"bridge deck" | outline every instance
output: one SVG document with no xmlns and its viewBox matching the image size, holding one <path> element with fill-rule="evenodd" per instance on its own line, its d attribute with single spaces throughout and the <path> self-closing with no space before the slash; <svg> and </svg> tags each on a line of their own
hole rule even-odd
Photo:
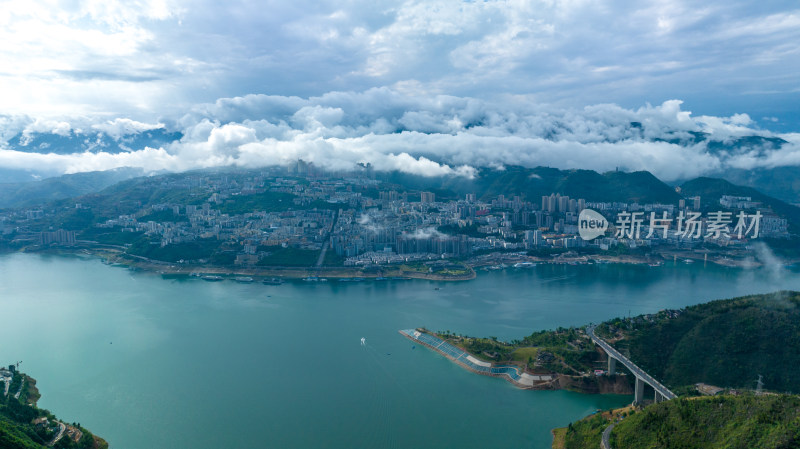
<svg viewBox="0 0 800 449">
<path fill-rule="evenodd" d="M 594 334 L 594 327 L 588 327 L 587 333 L 594 343 L 601 347 L 609 356 L 620 362 L 639 379 L 649 385 L 659 394 L 667 400 L 674 399 L 677 397 L 676 395 L 655 379 L 606 342 Z"/>
</svg>

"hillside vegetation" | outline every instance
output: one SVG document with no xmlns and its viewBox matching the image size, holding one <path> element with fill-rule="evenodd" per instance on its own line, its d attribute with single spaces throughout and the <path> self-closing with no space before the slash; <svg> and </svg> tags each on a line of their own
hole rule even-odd
<svg viewBox="0 0 800 449">
<path fill-rule="evenodd" d="M 634 412 L 617 424 L 612 431 L 610 441 L 613 448 L 662 449 L 678 448 L 685 449 L 787 449 L 800 447 L 800 396 L 775 395 L 749 396 L 722 396 L 687 399 L 683 398 L 651 405 L 640 411 Z M 568 426 L 564 440 L 564 449 L 594 449 L 599 446 L 603 431 L 610 423 L 606 415 L 596 414 Z"/>
<path fill-rule="evenodd" d="M 766 389 L 782 392 L 800 392 L 800 313 L 800 294 L 793 292 L 779 292 L 774 294 L 750 296 L 726 300 L 720 300 L 689 307 L 679 311 L 662 311 L 657 314 L 609 321 L 598 326 L 598 333 L 609 339 L 621 339 L 612 344 L 623 352 L 629 351 L 631 359 L 649 373 L 673 388 L 702 382 L 724 387 L 753 388 L 758 375 L 762 375 Z"/>
<path fill-rule="evenodd" d="M 62 423 L 48 410 L 37 408 L 36 403 L 40 396 L 35 386 L 35 380 L 15 372 L 10 383 L 9 395 L 5 395 L 5 387 L 4 382 L 0 381 L 0 449 L 44 449 L 55 441 L 51 447 L 63 449 L 108 449 L 108 444 L 101 438 L 96 437 L 87 430 L 76 423 Z M 63 431 L 59 439 L 59 424 L 71 432 Z M 19 390 L 18 398 L 12 393 Z"/>
<path fill-rule="evenodd" d="M 710 398 L 680 399 L 650 406 L 624 420 L 615 427 L 611 435 L 612 448 L 662 448 L 745 449 L 758 448 L 762 449 L 797 448 L 800 444 L 800 399 L 796 396 L 747 396 L 743 397 L 724 396 Z"/>
<path fill-rule="evenodd" d="M 542 196 L 557 193 L 575 198 L 583 198 L 589 201 L 657 203 L 677 203 L 680 197 L 673 188 L 664 183 L 648 172 L 609 172 L 601 174 L 592 170 L 562 170 L 546 167 L 529 168 L 517 166 L 508 166 L 501 170 L 490 168 L 482 168 L 473 180 L 462 177 L 425 177 L 396 172 L 380 175 L 387 182 L 416 189 L 434 191 L 438 197 L 451 198 L 460 197 L 467 193 L 475 193 L 484 199 L 492 198 L 498 195 L 523 195 L 527 200 L 537 203 Z"/>
<path fill-rule="evenodd" d="M 800 208 L 769 196 L 753 188 L 733 184 L 723 179 L 700 177 L 687 182 L 681 185 L 681 194 L 687 197 L 700 196 L 704 207 L 715 209 L 719 208 L 718 200 L 723 195 L 749 197 L 769 207 L 778 215 L 787 218 L 793 233 L 800 231 Z"/>
</svg>

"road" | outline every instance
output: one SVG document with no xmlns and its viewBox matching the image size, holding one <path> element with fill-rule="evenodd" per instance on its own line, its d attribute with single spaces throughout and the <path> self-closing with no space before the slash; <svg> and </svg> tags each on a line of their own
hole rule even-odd
<svg viewBox="0 0 800 449">
<path fill-rule="evenodd" d="M 602 449 L 611 449 L 610 438 L 611 431 L 612 431 L 616 424 L 617 423 L 612 423 L 605 429 L 602 435 L 601 446 Z"/>
<path fill-rule="evenodd" d="M 625 366 L 635 376 L 651 386 L 663 397 L 669 400 L 678 397 L 655 379 L 640 368 L 610 345 L 600 338 L 596 336 L 594 332 L 595 326 L 591 326 L 587 328 L 587 335 L 611 357 L 617 360 Z"/>
<path fill-rule="evenodd" d="M 63 436 L 66 429 L 66 425 L 60 422 L 56 422 L 59 426 L 59 431 L 55 436 L 47 445 L 48 446 L 52 446 L 60 440 Z"/>
<path fill-rule="evenodd" d="M 336 210 L 335 215 L 330 227 L 327 231 L 325 238 L 325 242 L 323 246 L 317 261 L 315 265 L 316 268 L 320 268 L 323 264 L 325 257 L 330 245 L 330 236 L 334 229 L 338 220 L 340 210 Z"/>
<path fill-rule="evenodd" d="M 23 375 L 20 385 L 19 389 L 14 396 L 15 399 L 19 399 L 25 383 L 25 378 Z"/>
</svg>

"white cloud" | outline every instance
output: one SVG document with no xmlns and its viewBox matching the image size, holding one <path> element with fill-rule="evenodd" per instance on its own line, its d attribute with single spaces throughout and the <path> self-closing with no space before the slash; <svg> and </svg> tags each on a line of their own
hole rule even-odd
<svg viewBox="0 0 800 449">
<path fill-rule="evenodd" d="M 433 227 L 429 227 L 427 228 L 418 228 L 412 233 L 403 233 L 404 238 L 409 238 L 421 240 L 433 238 L 443 238 L 447 236 Z"/>
<path fill-rule="evenodd" d="M 37 170 L 44 169 L 60 173 L 134 166 L 150 170 L 181 170 L 230 165 L 245 167 L 285 165 L 301 159 L 329 169 L 346 170 L 366 162 L 383 171 L 395 170 L 427 176 L 475 176 L 477 167 L 500 167 L 513 165 L 592 169 L 603 172 L 620 168 L 626 170 L 647 170 L 667 181 L 710 174 L 726 168 L 746 168 L 800 165 L 800 138 L 795 134 L 774 134 L 757 128 L 747 114 L 736 114 L 729 117 L 693 116 L 677 99 L 629 110 L 610 103 L 575 109 L 538 105 L 523 101 L 490 102 L 472 98 L 449 96 L 408 96 L 383 88 L 357 92 L 333 92 L 309 98 L 249 95 L 196 106 L 173 125 L 184 137 L 159 149 L 150 148 L 118 154 L 101 151 L 60 155 L 1 150 L 0 167 Z M 104 132 L 114 137 L 131 136 L 166 126 L 120 118 L 93 124 L 86 119 L 22 120 L 5 117 L 0 122 L 24 128 L 30 138 L 35 133 L 65 133 Z M 762 144 L 756 138 L 737 146 L 731 144 L 740 137 L 784 138 L 788 144 Z"/>
<path fill-rule="evenodd" d="M 92 128 L 103 132 L 110 136 L 116 140 L 129 135 L 157 129 L 161 129 L 165 127 L 163 124 L 148 124 L 125 118 L 115 118 L 117 119 L 107 121 L 104 123 L 90 125 Z"/>
<path fill-rule="evenodd" d="M 333 91 L 361 91 L 386 85 L 413 94 L 441 94 L 488 99 L 523 96 L 575 109 L 588 104 L 614 103 L 629 107 L 680 97 L 705 115 L 728 116 L 734 111 L 785 119 L 795 111 L 797 82 L 800 71 L 800 8 L 791 0 L 755 4 L 744 0 L 711 0 L 699 5 L 681 0 L 670 1 L 646 0 L 632 4 L 609 1 L 491 0 L 476 2 L 430 1 L 364 1 L 231 2 L 172 0 L 79 0 L 74 2 L 33 0 L 7 3 L 0 10 L 0 61 L 0 93 L 4 109 L 0 113 L 48 117 L 74 114 L 125 117 L 145 123 L 160 122 L 165 116 L 175 120 L 194 104 L 257 93 L 269 94 L 259 101 L 297 101 L 291 96 L 314 97 Z"/>
</svg>

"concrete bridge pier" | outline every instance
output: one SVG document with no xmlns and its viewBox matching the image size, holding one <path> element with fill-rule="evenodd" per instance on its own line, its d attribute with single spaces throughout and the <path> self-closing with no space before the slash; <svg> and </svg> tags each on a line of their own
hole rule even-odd
<svg viewBox="0 0 800 449">
<path fill-rule="evenodd" d="M 635 383 L 635 393 L 634 406 L 642 403 L 644 399 L 643 394 L 644 396 L 644 390 L 645 382 L 637 376 Z"/>
<path fill-rule="evenodd" d="M 609 354 L 608 359 L 608 374 L 609 376 L 617 374 L 616 373 L 616 359 L 612 358 Z"/>
</svg>

